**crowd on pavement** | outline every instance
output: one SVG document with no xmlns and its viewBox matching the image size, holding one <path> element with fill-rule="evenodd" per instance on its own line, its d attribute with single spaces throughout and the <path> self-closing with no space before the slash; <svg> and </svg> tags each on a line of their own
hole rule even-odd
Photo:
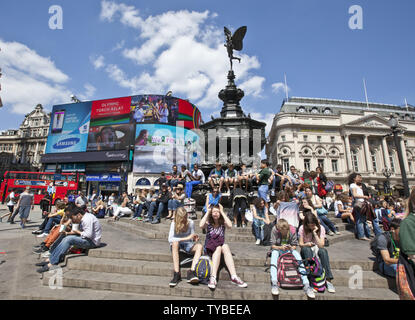
<svg viewBox="0 0 415 320">
<path fill-rule="evenodd" d="M 99 220 L 108 217 L 116 221 L 125 216 L 140 223 L 160 224 L 162 218 L 171 221 L 168 240 L 172 254 L 173 264 L 173 278 L 169 285 L 174 288 L 181 280 L 179 253 L 183 252 L 194 257 L 187 277 L 188 283 L 197 284 L 203 280 L 197 272 L 202 263 L 209 262 L 209 277 L 205 282 L 212 291 L 216 288 L 219 267 L 223 260 L 230 274 L 231 282 L 243 288 L 248 286 L 237 274 L 230 246 L 225 240 L 226 229 L 251 226 L 256 245 L 270 246 L 270 263 L 271 293 L 278 296 L 282 281 L 279 271 L 288 254 L 292 255 L 292 260 L 297 261 L 298 273 L 304 293 L 312 299 L 318 290 L 313 278 L 309 276 L 310 262 L 320 265 L 328 292 L 335 293 L 329 255 L 326 249 L 330 237 L 341 233 L 327 213 L 334 212 L 334 216 L 351 225 L 357 239 L 368 243 L 373 253 L 380 273 L 387 276 L 407 275 L 409 286 L 414 293 L 413 275 L 415 251 L 415 191 L 406 199 L 390 196 L 377 196 L 365 185 L 360 174 L 354 173 L 348 177 L 348 191 L 327 179 L 321 167 L 317 167 L 315 171 L 304 172 L 301 176 L 292 165 L 287 173 L 280 164 L 273 170 L 266 160 L 262 160 L 259 168 L 249 169 L 243 164 L 238 171 L 232 163 L 226 164 L 226 170 L 219 161 L 207 177 L 196 164 L 191 172 L 183 165 L 179 173 L 177 166 L 173 166 L 171 174 L 161 173 L 159 180 L 159 189 L 138 189 L 134 195 L 122 194 L 119 198 L 114 194 L 107 196 L 98 195 L 95 191 L 87 198 L 80 190 L 77 195 L 71 193 L 53 206 L 53 189 L 48 189 L 40 204 L 44 220 L 34 234 L 45 240 L 33 250 L 41 255 L 45 260 L 38 264 L 40 272 L 48 271 L 59 263 L 70 250 L 95 248 L 100 246 L 102 231 Z M 11 193 L 6 200 L 9 212 L 0 218 L 9 217 L 8 222 L 13 223 L 16 215 L 20 216 L 20 227 L 25 228 L 30 211 L 33 207 L 33 198 L 28 187 L 21 195 Z M 206 197 L 199 226 L 207 236 L 203 246 L 200 242 L 200 236 L 195 231 L 195 217 L 189 217 L 189 206 L 196 206 L 192 196 L 195 186 L 202 184 L 210 189 Z M 231 206 L 226 214 L 223 204 L 223 197 L 229 197 Z"/>
</svg>

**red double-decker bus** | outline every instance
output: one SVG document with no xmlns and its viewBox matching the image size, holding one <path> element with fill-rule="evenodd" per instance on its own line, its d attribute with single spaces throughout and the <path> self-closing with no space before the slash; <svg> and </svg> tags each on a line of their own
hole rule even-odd
<svg viewBox="0 0 415 320">
<path fill-rule="evenodd" d="M 30 191 L 34 196 L 34 203 L 39 204 L 41 199 L 45 196 L 48 186 L 52 182 L 55 188 L 55 192 L 53 196 L 53 204 L 58 200 L 62 200 L 69 192 L 74 191 L 81 190 L 80 184 L 85 181 L 85 177 L 84 173 L 61 173 L 59 174 L 47 172 L 33 172 L 11 171 L 6 171 L 0 189 L 0 202 L 4 203 L 7 197 L 13 190 L 18 194 L 20 194 L 29 186 L 31 190 Z"/>
</svg>

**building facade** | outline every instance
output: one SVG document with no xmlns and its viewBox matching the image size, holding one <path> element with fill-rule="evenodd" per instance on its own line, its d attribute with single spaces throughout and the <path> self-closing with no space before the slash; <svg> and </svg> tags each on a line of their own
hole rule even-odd
<svg viewBox="0 0 415 320">
<path fill-rule="evenodd" d="M 0 133 L 0 172 L 3 176 L 4 171 L 9 170 L 36 171 L 41 169 L 40 157 L 44 153 L 49 129 L 50 119 L 50 114 L 45 112 L 41 104 L 38 104 L 33 111 L 26 115 L 19 129 L 8 130 Z"/>
<path fill-rule="evenodd" d="M 388 122 L 391 114 L 398 117 L 400 127 L 404 133 L 400 135 L 399 140 L 403 155 L 405 168 L 407 173 L 410 187 L 415 185 L 415 108 L 411 106 L 403 107 L 395 105 L 326 99 L 292 97 L 284 102 L 279 113 L 275 115 L 266 148 L 266 153 L 273 165 L 280 164 L 284 165 L 284 171 L 288 171 L 290 166 L 294 165 L 300 172 L 315 170 L 317 166 L 322 166 L 328 178 L 345 186 L 349 173 L 356 172 L 361 174 L 365 183 L 378 188 L 386 179 L 382 172 L 385 168 L 393 170 L 389 182 L 398 189 L 402 188 L 401 175 L 397 151 L 392 137 L 388 136 L 391 132 Z"/>
</svg>

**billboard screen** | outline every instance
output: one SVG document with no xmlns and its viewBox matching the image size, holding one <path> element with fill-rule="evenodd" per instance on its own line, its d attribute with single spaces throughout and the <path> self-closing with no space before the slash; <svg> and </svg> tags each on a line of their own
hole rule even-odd
<svg viewBox="0 0 415 320">
<path fill-rule="evenodd" d="M 82 152 L 86 151 L 90 121 L 91 111 L 91 102 L 83 102 L 85 103 L 58 105 L 60 106 L 54 106 L 52 110 L 50 128 L 45 153 L 55 153 L 78 152 Z"/>
<path fill-rule="evenodd" d="M 196 163 L 200 160 L 199 143 L 199 136 L 192 131 L 181 127 L 158 124 L 143 124 L 137 126 L 136 133 L 133 171 L 141 173 L 155 173 L 163 171 L 170 171 L 173 164 L 181 165 L 182 164 L 188 164 L 192 165 Z"/>
<path fill-rule="evenodd" d="M 135 124 L 131 122 L 131 97 L 121 98 L 96 101 L 92 102 L 91 119 L 87 147 L 87 151 L 104 151 L 125 149 L 133 144 Z"/>
<path fill-rule="evenodd" d="M 160 95 L 139 95 L 131 97 L 131 108 L 133 121 L 138 124 L 141 123 L 155 123 L 168 124 L 175 125 L 178 119 L 179 107 L 179 99 L 171 97 Z"/>
</svg>

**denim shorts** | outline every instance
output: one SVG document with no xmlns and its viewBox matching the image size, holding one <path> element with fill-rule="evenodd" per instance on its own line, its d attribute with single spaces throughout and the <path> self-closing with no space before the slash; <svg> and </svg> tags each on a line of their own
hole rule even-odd
<svg viewBox="0 0 415 320">
<path fill-rule="evenodd" d="M 26 219 L 28 218 L 30 213 L 31 208 L 30 206 L 28 207 L 20 207 L 19 210 L 19 215 L 21 219 Z"/>
<path fill-rule="evenodd" d="M 194 246 L 195 245 L 193 241 L 187 241 L 183 242 L 179 242 L 179 250 L 183 250 L 187 253 L 191 253 L 191 251 Z M 170 246 L 170 249 L 172 249 L 172 246 Z"/>
</svg>

